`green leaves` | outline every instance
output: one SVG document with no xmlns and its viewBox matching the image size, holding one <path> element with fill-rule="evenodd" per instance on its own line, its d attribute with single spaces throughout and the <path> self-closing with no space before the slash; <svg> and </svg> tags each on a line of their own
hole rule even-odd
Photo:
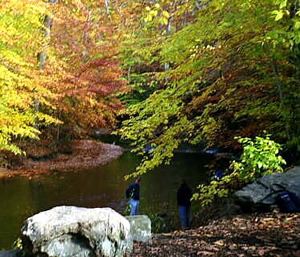
<svg viewBox="0 0 300 257">
<path fill-rule="evenodd" d="M 152 8 L 148 6 L 146 8 L 146 12 L 147 10 L 146 16 L 144 19 L 145 22 L 148 23 L 152 22 L 154 19 L 158 18 L 159 24 L 166 25 L 168 24 L 168 20 L 170 17 L 170 15 L 168 11 L 161 9 L 163 8 L 159 5 L 161 4 L 156 3 Z"/>
<path fill-rule="evenodd" d="M 156 144 L 156 149 L 142 161 L 141 170 L 145 172 L 162 163 L 172 156 L 171 151 L 183 142 L 194 144 L 202 144 L 207 147 L 218 146 L 228 150 L 236 148 L 238 144 L 234 137 L 255 137 L 267 129 L 277 141 L 299 143 L 294 139 L 300 136 L 299 126 L 300 118 L 300 94 L 296 93 L 300 85 L 300 64 L 298 43 L 300 39 L 299 28 L 299 11 L 291 0 L 247 0 L 242 3 L 238 0 L 214 0 L 205 2 L 200 8 L 191 2 L 184 4 L 182 2 L 156 1 L 159 6 L 151 5 L 146 9 L 143 17 L 151 15 L 151 22 L 143 23 L 139 32 L 136 32 L 130 46 L 126 50 L 126 64 L 130 62 L 131 79 L 132 87 L 144 89 L 150 93 L 130 111 L 130 119 L 124 122 L 120 132 L 124 136 L 136 141 L 137 151 L 142 153 L 140 146 Z M 171 20 L 172 30 L 167 36 L 162 33 L 166 29 L 158 20 L 162 17 Z M 263 170 L 271 164 L 260 160 L 255 165 L 255 170 Z M 235 168 L 243 169 L 240 163 Z M 155 83 L 155 87 L 149 86 Z"/>
<path fill-rule="evenodd" d="M 276 10 L 271 13 L 275 15 L 275 21 L 278 21 L 282 19 L 285 13 L 283 12 L 285 11 L 280 10 Z"/>
<path fill-rule="evenodd" d="M 228 197 L 231 192 L 248 183 L 253 182 L 262 176 L 278 172 L 282 172 L 283 170 L 282 166 L 286 164 L 285 160 L 278 154 L 281 149 L 281 145 L 271 140 L 269 134 L 264 137 L 255 137 L 255 139 L 237 137 L 238 141 L 243 145 L 243 152 L 240 158 L 240 161 L 233 161 L 230 166 L 229 174 L 216 181 L 212 181 L 207 185 L 199 185 L 198 187 L 199 193 L 195 193 L 193 196 L 193 200 L 199 200 L 202 207 L 210 204 L 217 198 Z"/>
<path fill-rule="evenodd" d="M 209 185 L 204 185 L 202 184 L 197 187 L 199 193 L 194 193 L 192 199 L 192 200 L 199 201 L 201 206 L 203 207 L 212 204 L 215 199 L 220 198 L 228 197 L 231 191 L 230 186 L 234 181 L 235 179 L 235 174 L 233 173 L 229 175 L 223 177 L 219 180 L 210 182 Z"/>
<path fill-rule="evenodd" d="M 241 156 L 241 161 L 237 162 L 237 161 L 232 162 L 231 167 L 234 171 L 238 173 L 238 178 L 246 183 L 255 181 L 257 179 L 261 176 L 283 171 L 282 165 L 286 164 L 285 160 L 279 155 L 279 151 L 282 149 L 281 145 L 271 140 L 269 134 L 265 138 L 261 137 L 255 137 L 255 141 L 249 138 L 245 138 L 237 137 L 238 141 L 243 145 L 243 152 Z"/>
</svg>

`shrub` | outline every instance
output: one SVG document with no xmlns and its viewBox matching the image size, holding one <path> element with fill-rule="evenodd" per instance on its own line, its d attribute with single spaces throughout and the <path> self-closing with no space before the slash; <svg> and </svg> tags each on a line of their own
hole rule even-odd
<svg viewBox="0 0 300 257">
<path fill-rule="evenodd" d="M 254 181 L 261 176 L 283 171 L 282 166 L 287 162 L 279 155 L 279 151 L 282 149 L 281 145 L 271 140 L 269 134 L 264 137 L 255 137 L 255 139 L 237 137 L 236 139 L 243 145 L 243 153 L 241 154 L 240 161 L 233 161 L 229 168 L 229 174 L 223 177 L 218 180 L 212 181 L 207 185 L 198 185 L 199 192 L 194 194 L 192 199 L 200 201 L 202 207 L 212 203 L 217 198 L 227 197 L 230 193 L 246 184 Z"/>
</svg>

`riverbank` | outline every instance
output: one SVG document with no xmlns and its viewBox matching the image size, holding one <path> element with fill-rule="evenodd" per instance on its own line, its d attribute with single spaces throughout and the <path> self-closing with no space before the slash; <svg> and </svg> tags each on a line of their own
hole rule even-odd
<svg viewBox="0 0 300 257">
<path fill-rule="evenodd" d="M 228 256 L 244 257 L 251 256 L 280 256 L 300 257 L 300 214 L 283 214 L 275 211 L 268 213 L 235 215 L 229 218 L 222 218 L 211 221 L 206 225 L 196 228 L 184 231 L 178 230 L 170 233 L 154 234 L 152 244 L 139 243 L 135 243 L 132 257 L 157 257 L 170 256 L 174 257 L 213 256 L 223 257 Z"/>
<path fill-rule="evenodd" d="M 18 166 L 11 169 L 4 169 L 0 170 L 0 178 L 16 176 L 24 176 L 28 177 L 37 176 L 40 174 L 49 173 L 55 171 L 65 171 L 77 169 L 93 168 L 98 166 L 103 165 L 119 157 L 123 153 L 123 149 L 119 146 L 111 144 L 102 143 L 98 141 L 92 140 L 75 140 L 71 142 L 71 148 L 69 153 L 60 153 L 56 154 L 53 158 L 39 160 L 30 158 L 22 158 Z"/>
</svg>

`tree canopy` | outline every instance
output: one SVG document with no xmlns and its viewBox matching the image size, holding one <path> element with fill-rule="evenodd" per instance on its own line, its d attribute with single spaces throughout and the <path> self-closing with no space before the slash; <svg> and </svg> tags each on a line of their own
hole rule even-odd
<svg viewBox="0 0 300 257">
<path fill-rule="evenodd" d="M 144 156 L 134 175 L 142 174 L 163 163 L 169 163 L 175 149 L 186 143 L 207 147 L 218 147 L 230 151 L 242 147 L 234 137 L 257 137 L 267 131 L 275 141 L 283 144 L 286 151 L 290 149 L 296 153 L 300 151 L 300 84 L 300 19 L 299 0 L 245 0 L 187 0 L 183 1 L 158 0 L 154 1 L 138 0 L 120 0 L 86 1 L 76 0 L 48 1 L 38 0 L 30 1 L 4 0 L 0 7 L 0 131 L 0 149 L 21 153 L 17 141 L 26 138 L 36 138 L 40 135 L 58 139 L 62 137 L 74 138 L 88 136 L 95 128 L 116 128 L 120 118 L 122 122 L 117 132 L 122 138 L 132 140 L 136 152 Z M 152 147 L 145 155 L 146 147 Z"/>
<path fill-rule="evenodd" d="M 130 49 L 140 59 L 134 66 L 139 67 L 141 61 L 145 66 L 143 76 L 148 75 L 148 84 L 155 83 L 157 87 L 147 99 L 129 106 L 130 119 L 125 121 L 120 131 L 124 138 L 133 139 L 137 151 L 141 152 L 148 144 L 154 147 L 150 154 L 145 155 L 141 164 L 137 169 L 137 174 L 141 174 L 164 162 L 168 162 L 174 151 L 182 142 L 197 144 L 201 143 L 207 146 L 218 146 L 228 150 L 239 146 L 234 136 L 249 137 L 260 135 L 266 130 L 278 141 L 285 143 L 289 148 L 299 149 L 299 22 L 299 1 L 235 1 L 213 0 L 211 1 L 158 1 L 147 5 L 148 14 L 142 22 L 142 32 L 137 32 Z M 168 22 L 161 22 L 162 17 L 168 17 Z M 166 33 L 166 28 L 171 25 L 170 33 Z"/>
<path fill-rule="evenodd" d="M 14 139 L 27 137 L 36 139 L 40 132 L 37 128 L 35 124 L 54 124 L 58 122 L 55 118 L 48 115 L 35 109 L 35 102 L 38 101 L 49 108 L 53 108 L 51 101 L 56 97 L 44 86 L 44 82 L 41 78 L 40 70 L 38 69 L 36 55 L 42 48 L 44 39 L 41 30 L 42 25 L 41 18 L 47 13 L 47 9 L 44 3 L 40 1 L 20 1 L 13 0 L 9 1 L 2 1 L 0 9 L 0 96 L 0 149 L 4 149 L 17 153 L 21 153 L 21 151 L 14 143 Z"/>
</svg>

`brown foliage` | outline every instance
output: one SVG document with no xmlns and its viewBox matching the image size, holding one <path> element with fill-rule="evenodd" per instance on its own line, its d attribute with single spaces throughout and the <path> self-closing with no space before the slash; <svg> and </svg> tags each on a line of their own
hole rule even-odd
<svg viewBox="0 0 300 257">
<path fill-rule="evenodd" d="M 260 214 L 238 215 L 228 219 L 223 219 L 212 221 L 207 225 L 184 231 L 175 231 L 171 233 L 157 234 L 153 235 L 153 239 L 152 244 L 136 243 L 134 246 L 134 253 L 131 255 L 135 257 L 160 256 L 188 257 L 201 256 L 235 256 L 239 257 L 254 256 L 300 256 L 300 241 L 299 237 L 300 229 L 300 214 L 284 214 L 273 212 L 272 213 Z"/>
</svg>

